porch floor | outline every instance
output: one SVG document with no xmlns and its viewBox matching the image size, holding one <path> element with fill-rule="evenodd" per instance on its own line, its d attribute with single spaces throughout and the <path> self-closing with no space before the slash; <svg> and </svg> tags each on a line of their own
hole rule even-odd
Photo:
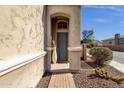
<svg viewBox="0 0 124 93">
<path fill-rule="evenodd" d="M 65 72 L 69 71 L 69 63 L 58 63 L 54 64 L 51 64 L 51 72 Z"/>
<path fill-rule="evenodd" d="M 60 73 L 58 74 L 52 74 L 52 75 L 48 88 L 75 88 L 76 87 L 74 82 L 73 77 L 71 73 Z"/>
</svg>

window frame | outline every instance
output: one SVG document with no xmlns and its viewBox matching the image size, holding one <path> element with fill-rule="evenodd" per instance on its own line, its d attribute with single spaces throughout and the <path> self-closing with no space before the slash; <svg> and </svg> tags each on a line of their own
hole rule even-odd
<svg viewBox="0 0 124 93">
<path fill-rule="evenodd" d="M 57 23 L 57 29 L 68 29 L 68 21 L 64 20 L 59 20 Z"/>
</svg>

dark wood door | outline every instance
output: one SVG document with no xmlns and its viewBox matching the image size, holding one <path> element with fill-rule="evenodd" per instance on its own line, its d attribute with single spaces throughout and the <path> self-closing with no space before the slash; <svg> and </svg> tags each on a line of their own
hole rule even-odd
<svg viewBox="0 0 124 93">
<path fill-rule="evenodd" d="M 68 37 L 68 33 L 66 32 L 58 32 L 57 35 L 57 62 L 67 62 L 67 49 Z"/>
</svg>

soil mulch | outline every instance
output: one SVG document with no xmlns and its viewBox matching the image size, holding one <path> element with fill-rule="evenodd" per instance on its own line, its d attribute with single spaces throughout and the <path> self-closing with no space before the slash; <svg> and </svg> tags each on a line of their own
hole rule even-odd
<svg viewBox="0 0 124 93">
<path fill-rule="evenodd" d="M 52 75 L 52 73 L 45 73 L 39 82 L 37 86 L 37 88 L 48 88 L 49 83 Z"/>
<path fill-rule="evenodd" d="M 102 79 L 98 77 L 93 78 L 89 76 L 92 74 L 94 74 L 94 70 L 93 69 L 97 66 L 92 62 L 82 62 L 82 68 L 79 72 L 75 73 L 71 73 L 73 74 L 74 81 L 77 88 L 124 88 L 124 82 L 120 83 L 122 84 L 117 84 L 117 83 L 111 80 Z M 113 77 L 117 78 L 124 77 L 124 73 L 122 73 L 114 68 L 108 65 L 104 66 L 103 68 L 108 71 L 109 74 Z"/>
</svg>

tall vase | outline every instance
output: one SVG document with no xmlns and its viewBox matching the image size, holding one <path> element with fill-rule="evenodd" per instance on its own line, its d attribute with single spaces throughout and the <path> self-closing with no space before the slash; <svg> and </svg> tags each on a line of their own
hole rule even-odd
<svg viewBox="0 0 124 93">
<path fill-rule="evenodd" d="M 56 64 L 57 60 L 57 54 L 56 47 L 53 47 L 53 51 L 52 58 L 53 63 Z"/>
<path fill-rule="evenodd" d="M 53 39 L 53 47 L 52 60 L 55 65 L 57 61 L 57 54 L 55 41 Z"/>
</svg>

